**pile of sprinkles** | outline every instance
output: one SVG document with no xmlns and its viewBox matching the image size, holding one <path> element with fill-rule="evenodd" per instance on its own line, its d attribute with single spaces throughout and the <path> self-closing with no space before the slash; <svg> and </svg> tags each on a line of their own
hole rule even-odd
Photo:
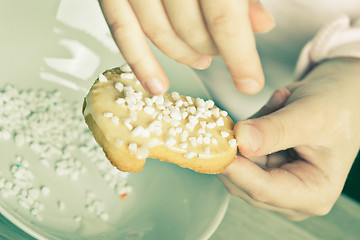
<svg viewBox="0 0 360 240">
<path fill-rule="evenodd" d="M 25 158 L 19 154 L 15 155 L 13 160 L 9 159 L 9 168 L 0 170 L 0 198 L 17 201 L 20 206 L 28 211 L 37 220 L 43 220 L 42 214 L 47 205 L 43 203 L 49 195 L 56 195 L 56 189 L 52 189 L 48 184 L 42 183 L 34 173 L 32 166 L 35 160 L 42 163 L 48 176 L 59 180 L 66 178 L 70 179 L 75 184 L 88 171 L 87 167 L 93 164 L 98 173 L 103 179 L 108 189 L 118 195 L 120 200 L 132 190 L 128 183 L 128 173 L 118 171 L 106 158 L 101 148 L 96 143 L 84 122 L 81 112 L 82 101 L 74 102 L 69 102 L 64 99 L 59 91 L 49 91 L 38 89 L 19 90 L 11 85 L 7 85 L 0 89 L 0 144 L 5 141 L 14 143 L 20 153 L 30 148 L 37 158 Z M 104 203 L 96 193 L 86 194 L 84 209 L 106 222 L 109 218 L 109 214 L 105 212 Z M 53 205 L 58 206 L 58 211 L 63 211 L 73 202 L 66 202 L 58 198 Z M 74 216 L 73 221 L 78 222 L 82 220 L 82 216 Z M 88 192 L 92 191 L 91 185 L 83 186 Z"/>
<path fill-rule="evenodd" d="M 236 148 L 236 140 L 234 139 L 233 132 L 225 127 L 224 118 L 229 114 L 225 111 L 221 110 L 215 106 L 212 100 L 204 100 L 200 98 L 195 99 L 188 96 L 182 96 L 177 92 L 159 96 L 153 96 L 143 92 L 139 86 L 140 82 L 136 78 L 127 64 L 120 66 L 120 75 L 121 81 L 114 81 L 114 87 L 118 92 L 118 96 L 115 103 L 124 108 L 127 113 L 126 117 L 117 116 L 115 112 L 108 111 L 103 113 L 103 118 L 108 119 L 113 126 L 117 127 L 121 124 L 127 128 L 130 138 L 135 139 L 139 137 L 147 140 L 140 142 L 129 142 L 127 138 L 120 138 L 114 139 L 118 146 L 126 144 L 129 151 L 134 154 L 137 158 L 142 159 L 146 158 L 149 154 L 149 148 L 161 145 L 165 145 L 171 149 L 182 152 L 184 157 L 189 159 L 196 158 L 209 158 L 214 155 L 213 148 L 217 146 L 219 137 L 225 139 L 231 148 Z M 140 111 L 145 113 L 149 118 L 154 119 L 149 123 L 144 124 L 138 121 Z M 99 85 L 109 83 L 105 73 L 99 75 Z M 165 138 L 160 137 L 163 133 Z"/>
</svg>

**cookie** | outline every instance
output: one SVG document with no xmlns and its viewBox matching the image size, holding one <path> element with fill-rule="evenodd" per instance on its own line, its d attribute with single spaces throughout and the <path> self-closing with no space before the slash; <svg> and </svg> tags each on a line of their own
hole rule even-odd
<svg viewBox="0 0 360 240">
<path fill-rule="evenodd" d="M 147 157 L 173 163 L 184 168 L 188 168 L 200 173 L 215 174 L 222 172 L 235 158 L 237 151 L 236 141 L 233 134 L 233 122 L 226 112 L 215 106 L 213 101 L 183 96 L 176 92 L 169 93 L 159 96 L 154 96 L 146 92 L 127 64 L 123 66 L 106 71 L 100 75 L 93 85 L 90 91 L 84 100 L 83 113 L 86 122 L 96 141 L 103 149 L 107 158 L 121 171 L 132 172 L 138 172 L 142 170 Z"/>
</svg>

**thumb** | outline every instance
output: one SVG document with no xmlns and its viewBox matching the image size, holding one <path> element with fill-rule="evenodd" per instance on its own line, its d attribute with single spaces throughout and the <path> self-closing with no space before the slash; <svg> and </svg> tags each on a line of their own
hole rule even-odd
<svg viewBox="0 0 360 240">
<path fill-rule="evenodd" d="M 314 140 L 315 136 L 318 136 L 319 129 L 323 128 L 325 120 L 321 112 L 316 109 L 316 104 L 312 101 L 309 102 L 310 99 L 300 99 L 282 108 L 277 111 L 259 118 L 245 120 L 237 123 L 234 128 L 235 137 L 236 137 L 239 150 L 244 156 L 251 157 L 256 157 L 266 155 L 270 153 L 302 145 L 308 145 L 310 141 Z"/>
</svg>

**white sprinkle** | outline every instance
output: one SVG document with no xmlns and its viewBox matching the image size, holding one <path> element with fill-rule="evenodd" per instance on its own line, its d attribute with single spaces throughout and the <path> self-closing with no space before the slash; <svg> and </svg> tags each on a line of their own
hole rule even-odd
<svg viewBox="0 0 360 240">
<path fill-rule="evenodd" d="M 118 98 L 116 101 L 117 104 L 122 105 L 120 104 L 125 104 L 125 99 L 123 98 Z"/>
<path fill-rule="evenodd" d="M 178 107 L 183 107 L 181 106 L 185 103 L 180 99 L 176 101 L 175 106 Z"/>
<path fill-rule="evenodd" d="M 152 106 L 153 104 L 153 103 L 152 99 L 151 99 L 147 97 L 144 99 L 147 106 Z"/>
<path fill-rule="evenodd" d="M 216 138 L 215 137 L 211 138 L 211 140 L 212 144 L 217 145 L 218 143 Z"/>
<path fill-rule="evenodd" d="M 116 116 L 112 117 L 111 119 L 115 126 L 118 126 L 119 124 L 119 118 Z"/>
<path fill-rule="evenodd" d="M 225 138 L 229 136 L 229 133 L 226 131 L 221 131 L 221 134 L 223 138 Z"/>
<path fill-rule="evenodd" d="M 203 143 L 206 144 L 210 144 L 211 140 L 209 136 L 204 136 L 203 139 Z"/>
<path fill-rule="evenodd" d="M 236 141 L 236 139 L 232 139 L 228 141 L 228 142 L 230 146 L 230 147 L 235 148 L 237 146 Z"/>
<path fill-rule="evenodd" d="M 142 136 L 145 130 L 144 127 L 140 126 L 138 126 L 132 130 L 131 134 L 133 137 Z"/>
<path fill-rule="evenodd" d="M 225 111 L 220 111 L 220 114 L 225 117 L 229 114 Z"/>
<path fill-rule="evenodd" d="M 189 96 L 187 96 L 185 97 L 189 104 L 193 104 L 192 98 Z"/>
<path fill-rule="evenodd" d="M 185 154 L 184 157 L 190 159 L 195 157 L 196 156 L 198 155 L 194 152 L 189 152 Z"/>
<path fill-rule="evenodd" d="M 171 95 L 173 100 L 176 101 L 180 99 L 180 96 L 178 92 L 172 92 Z"/>
<path fill-rule="evenodd" d="M 132 86 L 126 86 L 125 85 L 124 90 L 125 97 L 130 96 L 132 96 L 133 95 L 135 91 Z"/>
<path fill-rule="evenodd" d="M 205 107 L 197 107 L 197 112 L 203 113 L 207 110 L 206 109 Z"/>
<path fill-rule="evenodd" d="M 196 137 L 190 137 L 189 140 L 192 146 L 196 147 L 197 145 L 197 141 Z"/>
<path fill-rule="evenodd" d="M 224 126 L 224 121 L 222 117 L 220 118 L 216 121 L 216 125 L 219 126 Z"/>
<path fill-rule="evenodd" d="M 170 147 L 176 144 L 177 143 L 176 138 L 175 140 L 172 136 L 168 135 L 166 138 L 165 144 Z"/>
<path fill-rule="evenodd" d="M 191 115 L 188 117 L 189 121 L 190 124 L 195 126 L 198 122 L 199 120 L 194 116 Z"/>
<path fill-rule="evenodd" d="M 154 99 L 156 99 L 155 103 L 156 105 L 160 105 L 160 106 L 164 104 L 164 97 L 162 96 L 156 96 L 158 97 Z"/>
<path fill-rule="evenodd" d="M 156 120 L 152 122 L 151 122 L 148 127 L 148 128 L 150 131 L 154 131 L 158 128 L 160 127 L 160 128 L 162 127 L 162 123 L 160 121 Z"/>
<path fill-rule="evenodd" d="M 212 114 L 215 118 L 219 118 L 220 117 L 219 108 L 213 108 L 210 110 Z"/>
<path fill-rule="evenodd" d="M 42 194 L 43 195 L 45 196 L 49 195 L 50 191 L 50 188 L 46 186 L 42 186 L 41 185 L 40 190 Z"/>
<path fill-rule="evenodd" d="M 170 110 L 167 108 L 166 108 L 161 112 L 165 115 L 169 115 L 170 114 Z"/>
<path fill-rule="evenodd" d="M 129 110 L 131 105 L 135 105 L 137 102 L 135 95 L 131 94 L 132 95 L 127 95 L 125 98 L 125 100 L 129 106 L 128 105 Z"/>
<path fill-rule="evenodd" d="M 204 134 L 206 132 L 205 129 L 201 128 L 199 128 L 198 131 L 199 134 Z"/>
<path fill-rule="evenodd" d="M 119 145 L 121 145 L 125 142 L 121 139 L 116 139 L 116 143 Z"/>
<path fill-rule="evenodd" d="M 215 128 L 217 124 L 213 122 L 209 123 L 205 126 L 210 129 L 214 129 Z"/>
<path fill-rule="evenodd" d="M 182 118 L 182 116 L 179 110 L 175 108 L 172 110 L 171 109 L 170 115 L 172 118 L 178 121 L 180 121 Z"/>
<path fill-rule="evenodd" d="M 205 101 L 204 100 L 200 98 L 196 98 L 196 106 L 199 107 L 205 107 Z"/>
<path fill-rule="evenodd" d="M 104 113 L 104 117 L 106 118 L 110 118 L 113 117 L 113 113 L 109 112 L 105 112 L 107 113 Z"/>
<path fill-rule="evenodd" d="M 163 115 L 163 121 L 167 122 L 165 123 L 170 123 L 171 121 L 171 119 L 169 115 L 165 115 L 164 117 Z"/>
<path fill-rule="evenodd" d="M 139 159 L 143 159 L 148 157 L 149 153 L 149 149 L 147 147 L 143 146 L 141 146 L 141 147 L 137 149 L 136 153 L 136 157 Z"/>
<path fill-rule="evenodd" d="M 155 111 L 155 109 L 153 107 L 149 106 L 145 106 L 144 108 L 144 112 L 148 114 L 149 115 L 153 114 Z"/>
<path fill-rule="evenodd" d="M 100 73 L 99 76 L 99 82 L 107 82 L 108 81 L 104 74 Z"/>
<path fill-rule="evenodd" d="M 130 143 L 128 147 L 128 149 L 132 152 L 136 152 L 137 148 L 137 144 L 135 143 Z"/>
<path fill-rule="evenodd" d="M 211 117 L 212 114 L 210 110 L 206 110 L 203 114 L 204 119 L 205 118 L 207 118 Z"/>
<path fill-rule="evenodd" d="M 125 79 L 131 80 L 135 78 L 135 75 L 132 73 L 121 73 L 120 76 L 120 78 Z"/>
<path fill-rule="evenodd" d="M 143 93 L 141 92 L 135 92 L 133 95 L 135 96 L 136 100 L 140 101 L 142 99 Z M 142 104 L 145 105 L 145 103 Z"/>
<path fill-rule="evenodd" d="M 124 88 L 124 86 L 121 82 L 117 82 L 115 85 L 115 88 L 120 92 L 122 92 Z"/>
<path fill-rule="evenodd" d="M 186 141 L 189 135 L 189 132 L 186 130 L 184 130 L 181 134 L 181 139 L 183 142 Z"/>
<path fill-rule="evenodd" d="M 123 72 L 127 73 L 131 73 L 132 71 L 132 70 L 128 64 L 124 64 L 120 66 L 120 70 Z"/>
<path fill-rule="evenodd" d="M 137 85 L 141 85 L 141 82 L 138 80 L 136 80 L 135 84 Z"/>
<path fill-rule="evenodd" d="M 205 147 L 204 149 L 204 153 L 208 155 L 210 155 L 210 147 Z"/>
<path fill-rule="evenodd" d="M 206 108 L 209 108 L 207 109 L 214 107 L 214 102 L 211 100 L 207 100 L 205 103 Z"/>
<path fill-rule="evenodd" d="M 206 121 L 200 121 L 200 124 L 202 128 L 205 128 L 206 126 Z"/>
<path fill-rule="evenodd" d="M 178 145 L 183 149 L 187 149 L 188 148 L 188 144 L 186 143 L 182 143 Z"/>
<path fill-rule="evenodd" d="M 129 115 L 131 120 L 135 122 L 137 119 L 137 112 L 135 111 L 131 111 Z"/>
<path fill-rule="evenodd" d="M 184 119 L 188 116 L 188 112 L 184 111 L 186 112 L 182 112 L 182 118 Z"/>
<path fill-rule="evenodd" d="M 165 99 L 164 101 L 164 105 L 165 107 L 169 107 L 173 105 L 173 102 L 168 99 Z"/>
<path fill-rule="evenodd" d="M 134 127 L 130 124 L 131 120 L 132 119 L 125 119 L 124 121 L 124 125 L 130 130 L 134 129 L 132 128 Z"/>
<path fill-rule="evenodd" d="M 175 128 L 173 127 L 174 128 L 170 128 L 169 133 L 170 135 L 174 137 L 175 136 L 177 135 Z"/>
<path fill-rule="evenodd" d="M 189 123 L 188 122 L 185 126 L 189 131 L 193 131 L 193 130 L 195 126 L 193 124 Z"/>
<path fill-rule="evenodd" d="M 203 144 L 203 137 L 201 134 L 199 137 L 198 135 L 197 142 L 199 144 Z"/>
<path fill-rule="evenodd" d="M 175 130 L 177 134 L 179 134 L 184 130 L 180 127 L 176 127 Z"/>
<path fill-rule="evenodd" d="M 163 118 L 163 114 L 161 113 L 160 112 L 157 116 L 157 120 L 161 121 Z"/>
<path fill-rule="evenodd" d="M 196 111 L 196 107 L 192 106 L 191 105 L 188 109 L 188 111 L 190 114 L 195 115 Z"/>
<path fill-rule="evenodd" d="M 160 142 L 157 138 L 151 138 L 148 143 L 148 146 L 151 148 L 158 146 Z"/>
</svg>

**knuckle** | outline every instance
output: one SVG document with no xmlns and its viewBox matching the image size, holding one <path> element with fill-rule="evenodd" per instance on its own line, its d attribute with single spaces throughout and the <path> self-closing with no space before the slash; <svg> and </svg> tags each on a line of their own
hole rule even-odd
<svg viewBox="0 0 360 240">
<path fill-rule="evenodd" d="M 238 30 L 234 25 L 234 20 L 228 13 L 224 12 L 216 16 L 212 19 L 210 23 L 210 27 L 211 31 L 215 34 L 221 34 L 225 36 L 226 37 L 232 37 L 238 34 Z"/>
<path fill-rule="evenodd" d="M 109 23 L 109 27 L 113 35 L 116 36 L 117 39 L 124 37 L 124 35 L 126 35 L 128 31 L 127 30 L 128 26 L 127 25 L 117 21 L 116 21 Z"/>
<path fill-rule="evenodd" d="M 268 196 L 268 194 L 263 190 L 255 190 L 253 191 L 248 193 L 249 197 L 255 201 L 261 203 L 267 203 L 269 199 Z"/>
<path fill-rule="evenodd" d="M 156 44 L 160 45 L 162 44 L 166 44 L 169 40 L 169 34 L 167 30 L 166 29 L 157 27 L 158 28 L 144 28 L 143 30 L 145 35 L 152 41 Z"/>
<path fill-rule="evenodd" d="M 212 40 L 207 31 L 203 29 L 199 28 L 195 26 L 187 26 L 183 28 L 179 28 L 177 31 L 181 39 L 182 39 L 187 43 L 194 49 L 199 52 L 205 54 L 212 54 L 215 52 L 217 52 L 215 48 Z"/>
<path fill-rule="evenodd" d="M 272 145 L 271 147 L 276 149 L 280 146 L 282 142 L 287 142 L 287 132 L 284 125 L 282 121 L 278 121 L 278 119 L 270 117 L 268 118 L 263 118 L 267 120 L 264 121 L 268 121 L 268 124 L 265 124 L 265 126 L 271 126 L 272 129 L 275 134 L 273 134 L 271 139 L 271 143 L 266 143 Z"/>
</svg>

